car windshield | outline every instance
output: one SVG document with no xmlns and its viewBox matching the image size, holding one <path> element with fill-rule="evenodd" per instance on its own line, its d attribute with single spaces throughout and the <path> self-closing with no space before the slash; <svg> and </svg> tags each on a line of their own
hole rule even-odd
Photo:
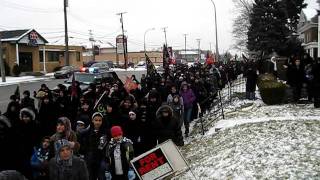
<svg viewBox="0 0 320 180">
<path fill-rule="evenodd" d="M 104 63 L 96 63 L 91 66 L 92 67 L 108 67 L 108 64 Z"/>
<path fill-rule="evenodd" d="M 73 68 L 69 66 L 64 66 L 66 67 L 63 67 L 59 70 L 69 70 Z"/>
<path fill-rule="evenodd" d="M 86 84 L 94 83 L 96 79 L 99 79 L 99 75 L 90 74 L 84 73 L 76 73 L 75 76 L 75 80 L 81 83 Z M 72 77 L 70 77 L 67 82 L 70 83 L 72 82 Z M 101 77 L 100 78 L 101 80 Z"/>
</svg>

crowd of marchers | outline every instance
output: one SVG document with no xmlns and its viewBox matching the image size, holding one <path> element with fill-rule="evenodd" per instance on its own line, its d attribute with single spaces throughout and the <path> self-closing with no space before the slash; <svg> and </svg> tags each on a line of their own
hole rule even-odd
<svg viewBox="0 0 320 180">
<path fill-rule="evenodd" d="M 82 92 L 78 81 L 69 87 L 59 84 L 57 89 L 51 90 L 45 84 L 41 85 L 40 89 L 32 95 L 28 90 L 23 91 L 23 97 L 12 95 L 6 112 L 0 116 L 1 138 L 0 166 L 1 176 L 8 176 L 19 173 L 29 179 L 75 180 L 86 179 L 94 180 L 99 179 L 137 179 L 136 175 L 130 164 L 130 160 L 153 148 L 158 144 L 170 139 L 178 146 L 184 146 L 184 140 L 189 134 L 189 123 L 194 119 L 201 116 L 209 109 L 213 99 L 217 97 L 217 91 L 231 81 L 235 80 L 243 71 L 244 64 L 240 62 L 231 62 L 227 64 L 196 64 L 190 67 L 182 65 L 168 69 L 162 74 L 152 71 L 138 80 L 134 76 L 132 80 L 139 87 L 128 90 L 120 80 L 116 79 L 104 81 L 97 85 L 91 84 L 87 90 Z"/>
</svg>

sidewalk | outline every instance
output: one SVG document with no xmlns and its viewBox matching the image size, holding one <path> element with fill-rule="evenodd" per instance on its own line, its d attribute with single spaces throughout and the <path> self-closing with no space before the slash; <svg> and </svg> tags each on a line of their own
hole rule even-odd
<svg viewBox="0 0 320 180">
<path fill-rule="evenodd" d="M 53 78 L 53 73 L 48 73 L 42 76 L 22 76 L 18 77 L 6 76 L 6 82 L 2 82 L 1 80 L 0 85 L 1 86 L 5 86 L 10 85 L 17 84 L 25 82 L 33 82 L 38 81 L 45 80 Z"/>
</svg>

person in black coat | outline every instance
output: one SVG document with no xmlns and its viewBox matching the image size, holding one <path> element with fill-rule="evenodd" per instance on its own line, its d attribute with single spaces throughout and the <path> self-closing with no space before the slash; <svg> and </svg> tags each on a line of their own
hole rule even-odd
<svg viewBox="0 0 320 180">
<path fill-rule="evenodd" d="M 54 103 L 51 98 L 47 95 L 41 98 L 42 102 L 41 105 L 39 109 L 38 120 L 40 124 L 41 136 L 47 136 L 51 135 L 55 132 L 56 126 L 56 121 L 58 114 L 57 110 L 56 112 L 56 107 Z"/>
<path fill-rule="evenodd" d="M 16 171 L 17 170 L 23 174 L 29 179 L 32 179 L 32 174 L 30 161 L 31 155 L 32 157 L 33 147 L 39 142 L 41 137 L 40 137 L 38 133 L 39 131 L 38 125 L 37 125 L 35 120 L 36 118 L 34 113 L 32 109 L 24 108 L 20 110 L 20 120 L 17 126 L 13 129 L 14 135 L 14 136 L 18 141 L 17 149 L 16 149 L 18 153 L 14 155 L 19 159 L 19 163 L 15 164 L 17 165 Z"/>
<path fill-rule="evenodd" d="M 102 137 L 106 134 L 105 130 L 102 129 L 103 120 L 103 116 L 101 113 L 97 112 L 92 115 L 92 119 L 90 127 L 90 129 L 84 133 L 80 135 L 79 142 L 81 144 L 80 149 L 80 154 L 84 155 L 84 158 L 87 164 L 89 175 L 89 179 L 91 180 L 95 180 L 99 177 L 99 173 L 102 172 L 99 168 L 100 168 L 100 164 L 102 160 L 102 156 L 101 152 L 98 148 L 101 137 Z"/>
<path fill-rule="evenodd" d="M 255 98 L 255 92 L 256 88 L 257 80 L 258 77 L 256 68 L 254 62 L 250 61 L 252 62 L 248 62 L 246 70 L 245 75 L 247 79 L 246 84 L 246 98 L 250 100 L 254 100 Z"/>
<path fill-rule="evenodd" d="M 17 102 L 15 95 L 12 95 L 10 98 L 11 100 L 8 105 L 7 107 L 7 111 L 4 113 L 4 117 L 5 115 L 9 120 L 13 127 L 15 127 L 18 123 L 20 119 L 19 120 L 20 105 L 18 100 Z"/>
<path fill-rule="evenodd" d="M 89 124 L 91 121 L 92 113 L 93 115 L 91 101 L 89 101 L 85 99 L 82 104 L 80 110 L 78 112 L 76 117 L 74 121 L 70 122 L 72 123 L 72 128 L 74 129 L 76 125 L 76 122 L 80 120 L 81 121 L 85 124 Z"/>
<path fill-rule="evenodd" d="M 137 156 L 143 153 L 144 151 L 143 147 L 143 143 L 142 141 L 144 140 L 142 136 L 143 134 L 142 129 L 144 125 L 141 121 L 139 116 L 138 115 L 137 111 L 133 110 L 132 110 L 128 112 L 129 118 L 123 125 L 123 129 L 125 137 L 129 138 L 133 143 L 133 148 L 135 152 L 135 156 Z"/>
<path fill-rule="evenodd" d="M 303 83 L 305 79 L 305 74 L 304 69 L 301 65 L 301 63 L 299 59 L 297 59 L 292 66 L 289 66 L 288 71 L 288 82 L 290 86 L 291 86 L 293 90 L 294 102 L 296 102 L 300 99 L 301 95 L 301 91 Z"/>
<path fill-rule="evenodd" d="M 30 97 L 30 91 L 27 90 L 23 92 L 24 99 L 23 97 L 21 100 L 21 108 L 28 108 L 34 111 L 35 113 L 36 111 L 34 99 Z"/>
<path fill-rule="evenodd" d="M 64 90 L 59 90 L 58 95 L 58 97 L 55 102 L 57 108 L 58 116 L 59 117 L 68 117 L 70 116 L 70 112 L 68 112 L 68 107 L 71 103 L 67 96 L 66 91 Z"/>
<path fill-rule="evenodd" d="M 152 122 L 152 128 L 157 144 L 159 144 L 166 141 L 167 140 L 172 139 L 173 142 L 178 146 L 183 146 L 184 144 L 182 133 L 181 129 L 180 122 L 174 115 L 173 111 L 171 107 L 167 105 L 162 105 L 158 110 L 156 114 L 156 120 Z"/>
<path fill-rule="evenodd" d="M 155 121 L 156 117 L 156 113 L 159 108 L 161 105 L 161 100 L 159 95 L 157 91 L 155 90 L 151 90 L 149 93 L 148 98 L 146 110 L 147 114 L 146 115 L 146 121 L 145 123 L 148 128 L 146 130 L 146 148 L 149 149 L 153 148 L 156 144 L 156 141 L 153 135 L 152 129 L 150 128 L 153 121 Z"/>
</svg>

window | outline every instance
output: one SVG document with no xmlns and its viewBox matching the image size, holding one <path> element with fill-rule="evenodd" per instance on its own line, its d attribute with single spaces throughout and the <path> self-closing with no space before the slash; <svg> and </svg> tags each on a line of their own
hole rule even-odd
<svg viewBox="0 0 320 180">
<path fill-rule="evenodd" d="M 43 57 L 43 52 L 41 51 L 39 51 L 39 61 L 42 62 L 43 62 L 44 58 Z"/>
<path fill-rule="evenodd" d="M 318 48 L 314 48 L 313 51 L 313 57 L 315 60 L 318 56 Z"/>
<path fill-rule="evenodd" d="M 80 52 L 76 52 L 76 61 L 78 61 L 79 63 L 80 59 Z"/>
<path fill-rule="evenodd" d="M 60 53 L 61 52 L 49 51 L 48 52 L 48 61 L 55 62 L 55 61 L 59 61 Z"/>
</svg>

